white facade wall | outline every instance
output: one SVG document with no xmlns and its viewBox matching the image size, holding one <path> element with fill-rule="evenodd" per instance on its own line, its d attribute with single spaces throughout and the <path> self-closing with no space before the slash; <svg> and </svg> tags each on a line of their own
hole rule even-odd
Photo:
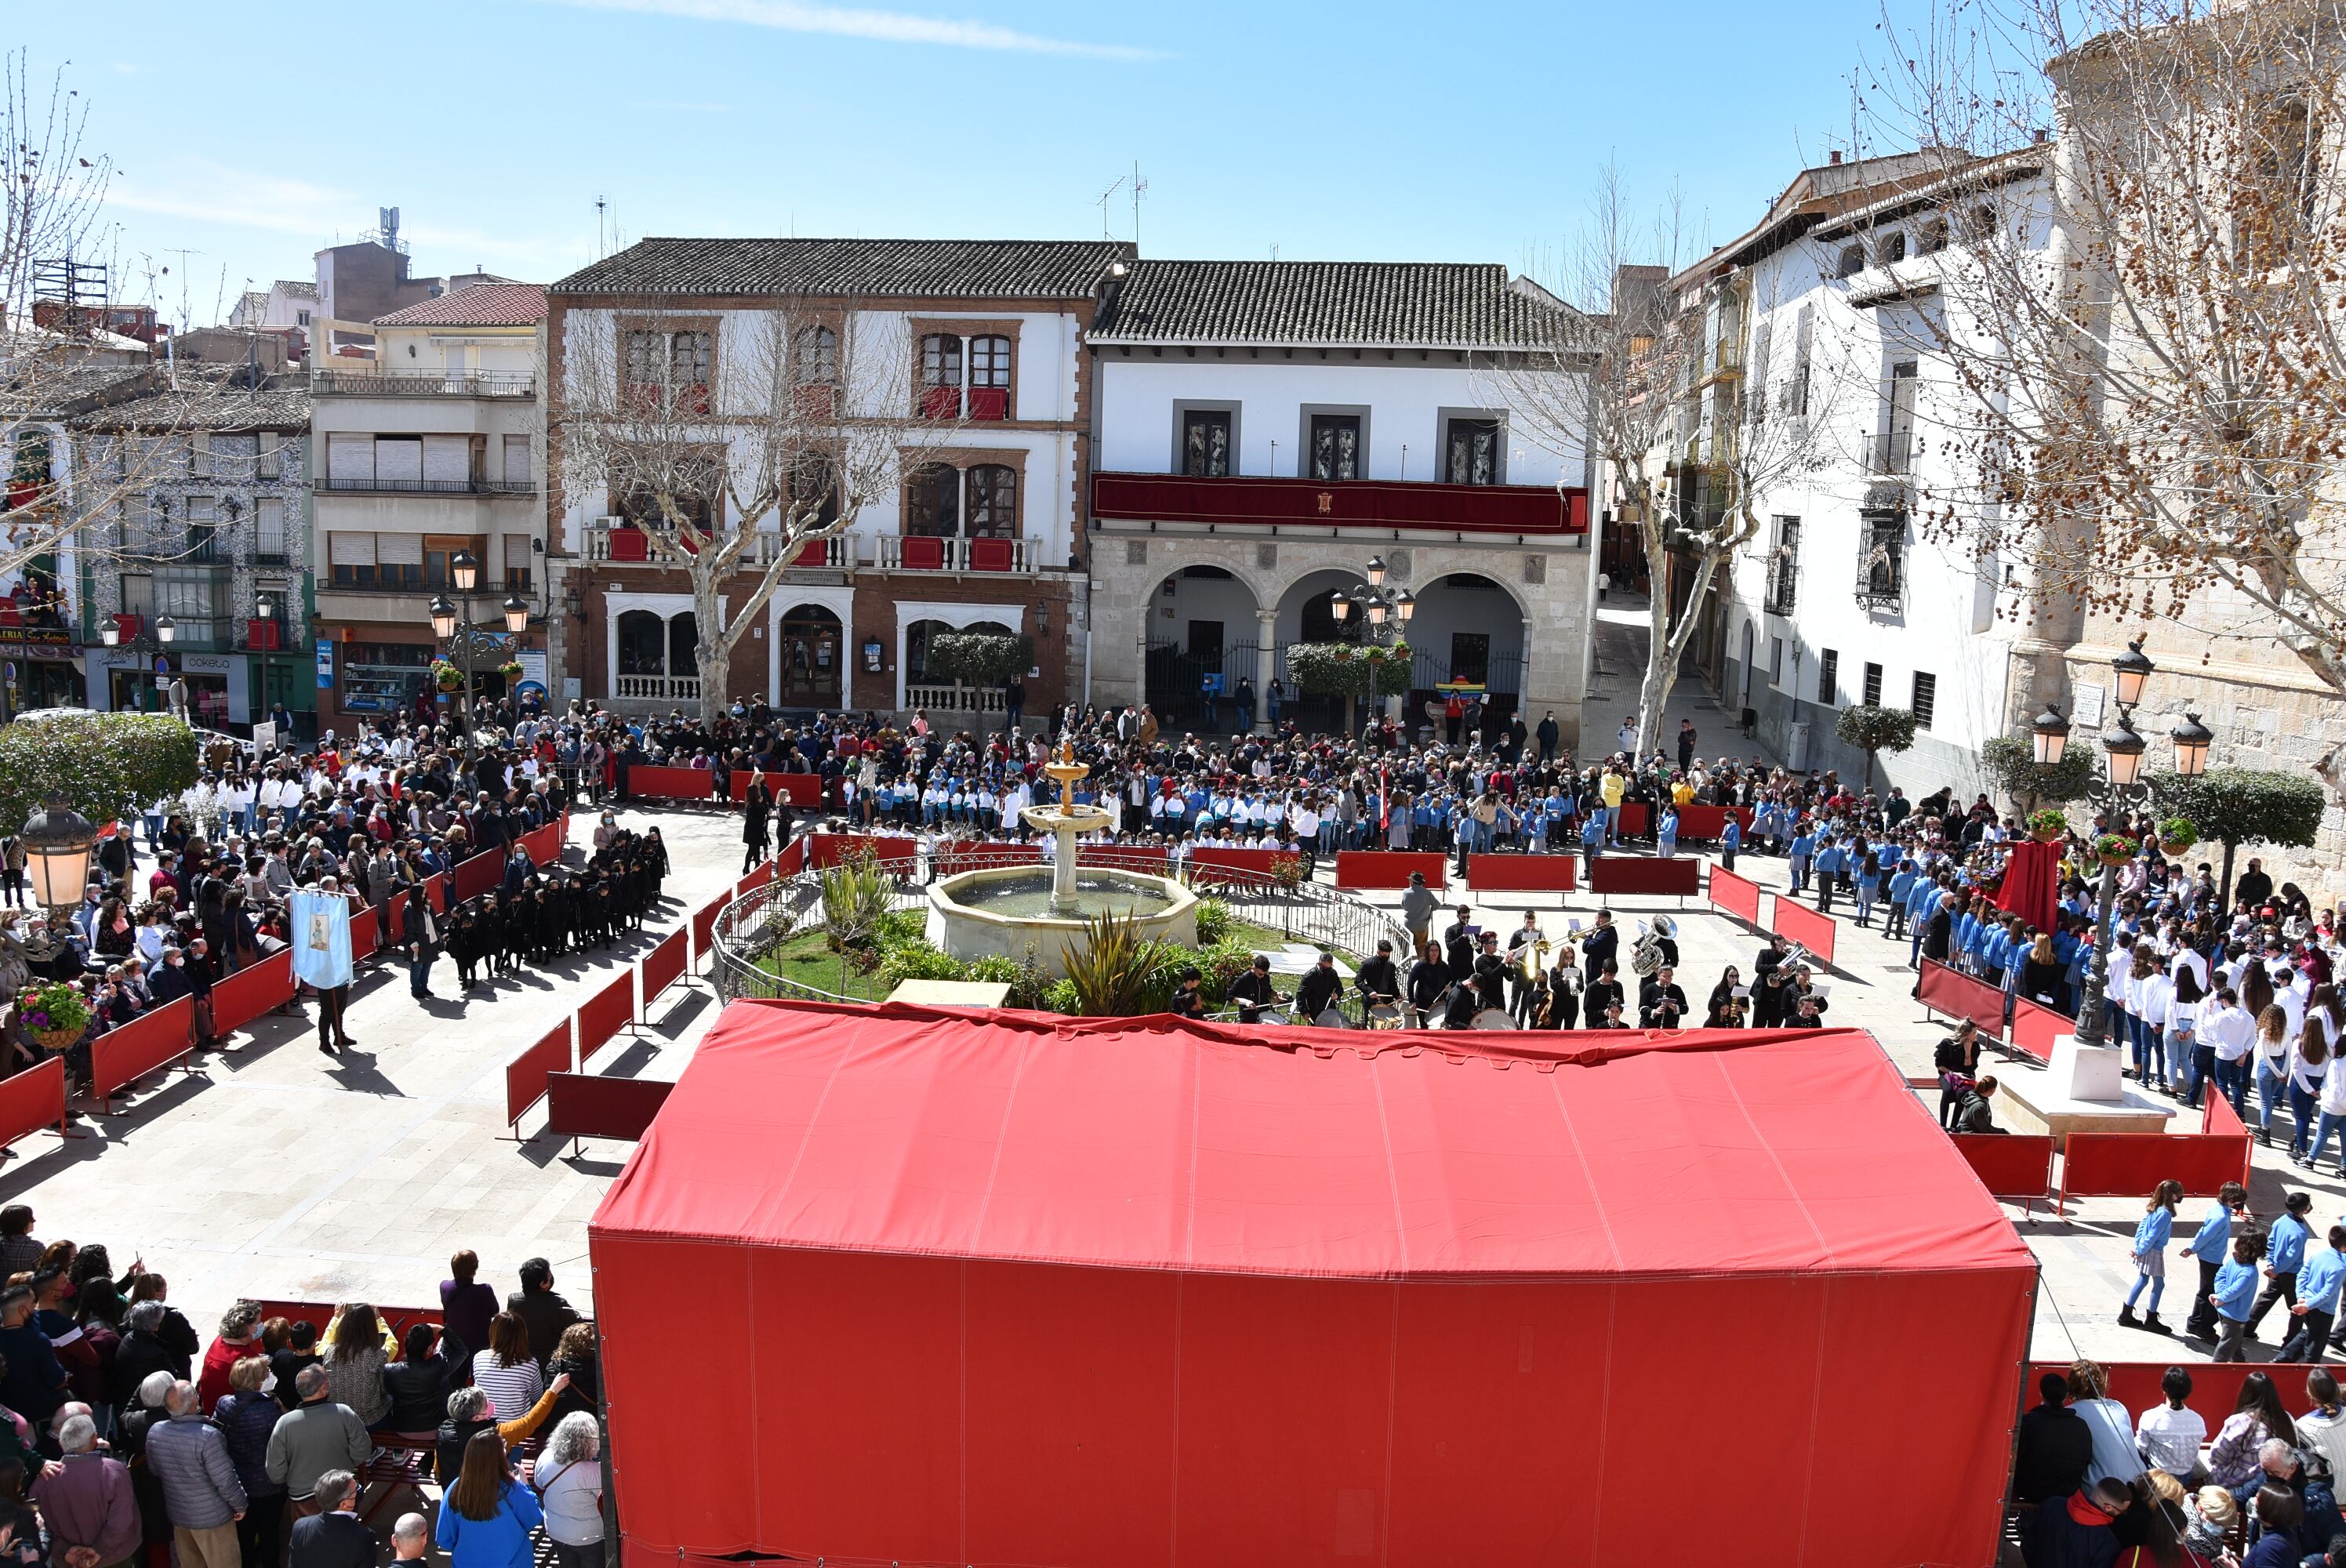
<svg viewBox="0 0 2346 1568">
<path fill-rule="evenodd" d="M 1788 417 L 1781 400 L 1795 372 L 1800 314 L 1810 311 L 1812 470 L 1769 488 L 1759 501 L 1764 532 L 1734 563 L 1724 632 L 1721 702 L 1758 712 L 1760 738 L 1776 756 L 1805 767 L 1862 773 L 1863 756 L 1833 738 L 1836 711 L 1863 700 L 1867 664 L 1882 666 L 1881 706 L 1903 708 L 1912 703 L 1917 672 L 1936 677 L 1931 724 L 1905 755 L 1881 758 L 1878 788 L 1895 783 L 1918 795 L 1951 783 L 1967 793 L 1985 787 L 1977 769 L 1978 747 L 2007 728 L 2014 694 L 2014 638 L 2025 634 L 2013 612 L 2020 597 L 2004 562 L 1931 542 L 1923 513 L 1974 487 L 1969 466 L 1947 450 L 1964 422 L 1933 323 L 1947 307 L 1930 283 L 1942 267 L 1961 264 L 1960 249 L 1834 278 L 1848 237 L 1797 239 L 1750 269 L 1749 351 L 1765 342 L 1770 362 L 1747 364 L 1754 393 L 1765 385 L 1770 420 Z M 1905 590 L 1894 609 L 1868 605 L 1858 595 L 1868 512 L 1904 494 Z M 1876 440 L 1887 432 L 1892 364 L 1907 359 L 1917 363 L 1916 412 L 1907 476 L 1874 473 Z M 1769 567 L 1784 517 L 1800 521 L 1794 603 L 1789 616 L 1768 609 Z M 1891 294 L 1894 284 L 1908 285 L 1909 298 L 1861 307 L 1850 300 Z M 1837 655 L 1837 673 L 1829 693 L 1820 677 L 1828 651 Z M 1913 248 L 1924 214 L 1882 229 L 1903 227 Z"/>
</svg>

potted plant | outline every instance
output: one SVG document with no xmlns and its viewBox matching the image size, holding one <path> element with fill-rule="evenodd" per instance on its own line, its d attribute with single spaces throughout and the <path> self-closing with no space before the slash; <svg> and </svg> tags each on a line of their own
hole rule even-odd
<svg viewBox="0 0 2346 1568">
<path fill-rule="evenodd" d="M 2068 826 L 2065 814 L 2053 809 L 2043 809 L 2031 813 L 2026 823 L 2031 838 L 2039 842 L 2058 842 L 2067 835 Z"/>
<path fill-rule="evenodd" d="M 509 660 L 498 667 L 496 674 L 509 680 L 519 679 L 524 673 L 524 666 L 517 660 Z"/>
<path fill-rule="evenodd" d="M 2188 818 L 2172 817 L 2158 823 L 2158 844 L 2165 854 L 2180 856 L 2198 842 L 2196 826 Z"/>
<path fill-rule="evenodd" d="M 2114 867 L 2122 866 L 2136 857 L 2139 850 L 2139 844 L 2133 838 L 2118 833 L 2103 833 L 2094 840 L 2093 852 L 2102 864 Z"/>
<path fill-rule="evenodd" d="M 454 663 L 446 659 L 435 659 L 430 667 L 430 674 L 434 683 L 440 691 L 454 692 L 463 689 L 464 682 L 463 671 Z"/>
<path fill-rule="evenodd" d="M 16 998 L 17 1016 L 26 1033 L 48 1051 L 60 1051 L 76 1043 L 91 1020 L 91 1012 L 80 991 L 71 984 L 55 982 L 26 987 Z"/>
</svg>

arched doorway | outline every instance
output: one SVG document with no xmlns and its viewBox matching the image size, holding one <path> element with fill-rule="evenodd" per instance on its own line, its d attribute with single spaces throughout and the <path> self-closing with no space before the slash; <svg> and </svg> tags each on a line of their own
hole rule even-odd
<svg viewBox="0 0 2346 1568">
<path fill-rule="evenodd" d="M 1293 645 L 1362 641 L 1363 628 L 1349 622 L 1339 622 L 1332 612 L 1335 596 L 1367 587 L 1366 577 L 1358 571 L 1347 568 L 1327 568 L 1311 572 L 1289 585 L 1280 597 L 1275 623 L 1280 653 L 1275 672 L 1280 684 L 1284 714 L 1308 731 L 1334 732 L 1345 728 L 1348 704 L 1343 697 L 1300 692 L 1285 655 Z"/>
<path fill-rule="evenodd" d="M 1018 635 L 1015 628 L 993 619 L 980 619 L 959 625 L 932 617 L 911 621 L 903 629 L 902 668 L 907 708 L 927 712 L 933 721 L 949 728 L 959 721 L 957 716 L 1005 712 L 1007 696 L 1002 685 L 973 686 L 930 667 L 931 648 L 936 638 L 959 632 L 1007 636 Z"/>
<path fill-rule="evenodd" d="M 842 706 L 842 675 L 846 655 L 842 625 L 837 616 L 821 606 L 800 603 L 785 611 L 779 624 L 781 675 L 777 705 L 787 708 L 836 708 Z"/>
<path fill-rule="evenodd" d="M 1482 700 L 1484 733 L 1494 734 L 1515 712 L 1522 697 L 1525 657 L 1525 611 L 1511 593 L 1493 578 L 1474 572 L 1442 575 L 1418 589 L 1415 613 L 1410 627 L 1410 640 L 1415 652 L 1413 688 L 1408 700 L 1413 726 L 1427 714 L 1427 704 L 1443 704 L 1453 690 Z M 1526 715 L 1526 722 L 1535 724 L 1539 716 Z"/>
<path fill-rule="evenodd" d="M 612 674 L 612 695 L 617 698 L 665 699 L 668 694 L 667 683 L 668 638 L 666 618 L 650 610 L 632 609 L 622 612 L 617 619 L 617 663 Z"/>
<path fill-rule="evenodd" d="M 1227 569 L 1200 564 L 1185 568 L 1160 582 L 1146 626 L 1145 697 L 1164 728 L 1203 730 L 1225 734 L 1252 726 L 1254 687 L 1258 674 L 1260 630 L 1257 597 L 1250 587 Z"/>
<path fill-rule="evenodd" d="M 667 665 L 669 688 L 675 700 L 696 702 L 700 698 L 697 656 L 699 636 L 696 617 L 688 610 L 670 617 L 667 626 L 668 645 Z"/>
</svg>

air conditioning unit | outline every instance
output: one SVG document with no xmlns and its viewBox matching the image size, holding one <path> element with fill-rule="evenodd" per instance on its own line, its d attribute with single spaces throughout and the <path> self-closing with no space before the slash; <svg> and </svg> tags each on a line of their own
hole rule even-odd
<svg viewBox="0 0 2346 1568">
<path fill-rule="evenodd" d="M 597 529 L 607 531 L 627 526 L 627 519 L 618 516 L 603 516 L 593 519 L 593 526 Z"/>
</svg>

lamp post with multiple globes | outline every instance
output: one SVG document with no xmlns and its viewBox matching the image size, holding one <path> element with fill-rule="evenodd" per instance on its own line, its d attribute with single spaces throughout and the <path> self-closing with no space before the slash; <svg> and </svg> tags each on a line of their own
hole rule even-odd
<svg viewBox="0 0 2346 1568">
<path fill-rule="evenodd" d="M 2112 661 L 2117 722 L 2101 738 L 2107 759 L 2106 779 L 2088 790 L 2088 798 L 2104 818 L 2143 810 L 2152 803 L 2153 793 L 2141 770 L 2148 745 L 2130 722 L 2154 664 L 2134 642 Z M 2095 939 L 2086 970 L 2075 1035 L 2081 1048 L 2105 1044 L 2106 971 L 2119 866 L 2104 859 L 2099 877 Z M 2202 775 L 2213 737 L 2196 713 L 2190 713 L 2170 731 L 2178 775 L 2188 779 Z M 2041 767 L 2057 764 L 2064 758 L 2072 724 L 2050 703 L 2032 724 L 2035 759 Z"/>
<path fill-rule="evenodd" d="M 474 742 L 473 705 L 474 696 L 473 658 L 474 636 L 472 599 L 478 579 L 478 562 L 468 551 L 459 551 L 449 562 L 451 585 L 456 591 L 459 603 L 453 603 L 444 596 L 437 596 L 430 602 L 429 616 L 437 640 L 454 644 L 463 677 L 459 708 L 466 755 L 471 755 Z M 509 596 L 501 606 L 507 631 L 517 638 L 526 627 L 529 607 L 518 596 Z"/>
<path fill-rule="evenodd" d="M 1340 628 L 1354 623 L 1361 626 L 1368 641 L 1380 646 L 1402 638 L 1417 605 L 1413 595 L 1405 588 L 1387 588 L 1383 583 L 1389 568 L 1382 556 L 1372 555 L 1365 565 L 1368 589 L 1337 590 L 1331 593 L 1329 607 Z M 1348 702 L 1347 728 L 1353 718 Z"/>
</svg>

